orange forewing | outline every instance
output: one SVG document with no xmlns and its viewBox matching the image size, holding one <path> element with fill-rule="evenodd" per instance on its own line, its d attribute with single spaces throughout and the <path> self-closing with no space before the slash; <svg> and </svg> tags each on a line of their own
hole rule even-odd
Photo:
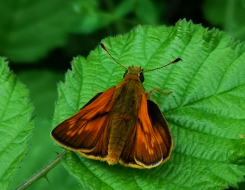
<svg viewBox="0 0 245 190">
<path fill-rule="evenodd" d="M 153 101 L 149 100 L 147 100 L 148 111 L 151 122 L 158 142 L 161 148 L 162 154 L 163 160 L 162 158 L 162 163 L 166 162 L 168 160 L 172 150 L 173 146 L 173 142 L 170 130 L 166 121 L 162 115 L 162 114 L 159 108 Z"/>
<path fill-rule="evenodd" d="M 147 101 L 146 96 L 147 95 L 143 94 L 140 109 L 138 115 L 138 120 L 136 134 L 136 143 L 135 147 L 137 147 L 135 150 L 135 159 L 138 164 L 146 167 L 152 165 L 156 165 L 160 164 L 163 158 L 162 155 L 162 151 L 159 143 L 156 137 L 158 135 L 154 132 L 152 124 L 149 117 L 147 106 Z"/>
<path fill-rule="evenodd" d="M 66 120 L 61 123 L 52 131 L 51 135 L 55 141 L 68 149 L 73 150 L 77 150 L 85 152 L 92 152 L 98 145 L 102 146 L 104 142 L 106 147 L 108 143 L 108 137 L 106 125 L 106 121 L 108 117 L 108 114 L 112 106 L 110 100 L 113 95 L 115 87 L 112 87 L 106 91 L 97 98 L 91 103 L 87 105 L 83 108 L 75 115 Z M 101 155 L 103 151 L 105 152 L 106 150 L 101 150 Z M 103 152 L 103 156 L 107 156 Z M 103 141 L 103 143 L 100 142 Z"/>
</svg>

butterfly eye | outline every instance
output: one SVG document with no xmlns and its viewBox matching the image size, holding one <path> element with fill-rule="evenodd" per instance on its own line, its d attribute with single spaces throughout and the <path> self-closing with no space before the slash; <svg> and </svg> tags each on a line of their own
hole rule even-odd
<svg viewBox="0 0 245 190">
<path fill-rule="evenodd" d="M 143 83 L 144 81 L 144 76 L 142 72 L 141 72 L 139 77 L 141 82 Z"/>
<path fill-rule="evenodd" d="M 123 76 L 124 79 L 127 73 L 128 75 L 128 70 L 126 70 Z"/>
</svg>

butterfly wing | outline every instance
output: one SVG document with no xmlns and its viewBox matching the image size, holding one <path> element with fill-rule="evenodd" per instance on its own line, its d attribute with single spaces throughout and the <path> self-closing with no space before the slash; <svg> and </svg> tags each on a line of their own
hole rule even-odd
<svg viewBox="0 0 245 190">
<path fill-rule="evenodd" d="M 128 139 L 126 143 L 125 147 L 120 158 L 120 162 L 124 165 L 133 167 L 138 168 L 151 168 L 156 166 L 167 160 L 171 152 L 172 146 L 172 139 L 170 131 L 166 122 L 163 117 L 161 112 L 158 106 L 152 101 L 147 99 L 145 94 L 143 94 L 138 114 L 138 120 L 136 124 L 135 131 Z"/>
<path fill-rule="evenodd" d="M 107 149 L 109 140 L 109 136 L 107 127 L 106 123 L 108 119 L 109 113 L 112 107 L 111 100 L 114 93 L 115 87 L 113 87 L 101 94 L 98 94 L 87 103 L 83 108 L 78 111 L 78 113 L 59 124 L 56 128 L 54 128 L 51 134 L 52 137 L 55 141 L 68 149 L 77 151 L 81 154 L 85 156 L 91 152 L 99 157 L 105 157 L 107 154 Z"/>
<path fill-rule="evenodd" d="M 171 133 L 168 125 L 165 119 L 162 114 L 162 113 L 157 104 L 150 100 L 147 100 L 147 104 L 149 116 L 157 139 L 159 144 L 161 148 L 163 159 L 162 158 L 162 163 L 166 162 L 170 157 L 170 155 L 172 151 L 173 145 L 173 141 Z"/>
</svg>

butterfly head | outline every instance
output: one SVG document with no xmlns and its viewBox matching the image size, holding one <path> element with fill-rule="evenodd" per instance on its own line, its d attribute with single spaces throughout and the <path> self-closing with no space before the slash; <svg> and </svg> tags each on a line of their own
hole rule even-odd
<svg viewBox="0 0 245 190">
<path fill-rule="evenodd" d="M 142 84 L 144 81 L 143 69 L 141 67 L 137 67 L 133 65 L 129 67 L 124 74 L 123 78 L 127 78 L 128 76 L 132 76 L 130 77 L 134 76 L 138 78 L 141 82 Z"/>
</svg>

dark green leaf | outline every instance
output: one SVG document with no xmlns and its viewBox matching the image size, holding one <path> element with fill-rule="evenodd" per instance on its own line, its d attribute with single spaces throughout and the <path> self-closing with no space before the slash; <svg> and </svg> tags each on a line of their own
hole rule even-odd
<svg viewBox="0 0 245 190">
<path fill-rule="evenodd" d="M 73 30 L 74 32 L 83 33 L 89 33 L 93 32 L 110 24 L 113 22 L 118 22 L 116 21 L 125 17 L 125 16 L 133 10 L 133 6 L 134 2 L 133 0 L 126 0 L 124 1 L 123 1 L 118 5 L 114 8 L 114 6 L 111 11 L 104 11 L 100 10 L 98 6 L 100 6 L 94 1 L 77 1 L 75 5 L 76 5 L 76 8 L 78 11 L 81 19 L 77 21 L 77 22 L 74 26 Z"/>
<path fill-rule="evenodd" d="M 153 1 L 149 0 L 137 0 L 136 3 L 135 12 L 138 18 L 140 19 L 141 23 L 145 24 L 149 24 L 154 25 L 158 24 L 159 20 L 158 22 L 159 15 L 159 11 L 155 5 L 154 5 Z"/>
<path fill-rule="evenodd" d="M 55 47 L 63 45 L 66 40 L 66 36 L 75 17 L 74 16 L 75 13 L 72 9 L 71 2 L 64 0 L 34 0 L 36 1 L 28 0 L 23 1 L 21 0 L 10 0 L 6 1 L 0 1 L 0 54 L 1 54 L 16 62 L 32 62 L 37 60 L 47 54 L 48 51 Z"/>
<path fill-rule="evenodd" d="M 205 16 L 209 22 L 220 27 L 224 30 L 228 32 L 235 37 L 241 40 L 245 40 L 245 16 L 244 18 L 245 5 L 244 0 L 234 0 L 236 1 L 228 0 L 206 0 L 204 6 L 204 12 Z"/>
</svg>

